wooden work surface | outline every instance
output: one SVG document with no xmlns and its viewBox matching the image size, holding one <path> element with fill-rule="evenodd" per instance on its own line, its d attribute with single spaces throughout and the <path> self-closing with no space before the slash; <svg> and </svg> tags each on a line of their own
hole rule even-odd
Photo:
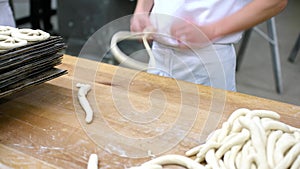
<svg viewBox="0 0 300 169">
<path fill-rule="evenodd" d="M 0 168 L 8 167 L 15 168 L 86 168 L 89 155 L 93 153 L 99 154 L 99 168 L 124 168 L 139 164 L 150 159 L 148 153 L 157 155 L 174 153 L 181 154 L 200 143 L 210 132 L 221 125 L 234 110 L 240 108 L 273 110 L 281 114 L 281 121 L 296 127 L 300 128 L 300 107 L 288 104 L 256 97 L 239 93 L 229 92 L 183 82 L 177 82 L 173 79 L 156 76 L 123 68 L 64 55 L 63 64 L 59 68 L 68 70 L 68 74 L 41 85 L 32 87 L 0 100 Z M 88 98 L 95 112 L 94 121 L 90 124 L 84 124 L 84 112 L 78 103 L 77 94 L 78 89 L 74 86 L 78 82 L 92 84 L 92 89 L 88 94 Z"/>
</svg>

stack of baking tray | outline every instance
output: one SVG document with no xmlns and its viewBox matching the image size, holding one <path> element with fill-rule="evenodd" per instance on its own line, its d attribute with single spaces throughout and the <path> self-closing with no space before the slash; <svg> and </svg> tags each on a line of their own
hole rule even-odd
<svg viewBox="0 0 300 169">
<path fill-rule="evenodd" d="M 54 67 L 61 64 L 62 58 L 62 54 L 58 53 L 62 50 L 66 48 L 66 46 L 61 37 L 57 36 L 52 36 L 46 40 L 36 42 L 20 47 L 5 51 L 0 53 L 0 98 L 11 94 L 21 90 L 27 87 L 43 83 L 50 80 L 58 77 L 67 73 L 67 70 L 61 70 Z"/>
</svg>

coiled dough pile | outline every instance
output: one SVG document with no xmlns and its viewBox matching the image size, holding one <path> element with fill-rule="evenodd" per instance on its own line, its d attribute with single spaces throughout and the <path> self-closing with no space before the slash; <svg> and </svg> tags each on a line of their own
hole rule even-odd
<svg viewBox="0 0 300 169">
<path fill-rule="evenodd" d="M 280 115 L 272 111 L 262 110 L 257 110 L 239 109 L 233 112 L 227 121 L 223 123 L 222 128 L 216 130 L 209 136 L 204 144 L 197 146 L 186 152 L 186 156 L 172 155 L 165 155 L 149 161 L 137 167 L 132 167 L 132 169 L 150 169 L 163 168 L 163 165 L 179 165 L 191 169 L 199 169 L 203 168 L 212 169 L 281 169 L 300 169 L 300 130 L 279 121 Z"/>
<path fill-rule="evenodd" d="M 27 44 L 30 42 L 35 42 L 45 40 L 49 38 L 50 36 L 50 34 L 41 30 L 23 29 L 19 29 L 7 26 L 0 26 L 0 52 L 3 51 L 8 50 L 26 45 Z"/>
</svg>

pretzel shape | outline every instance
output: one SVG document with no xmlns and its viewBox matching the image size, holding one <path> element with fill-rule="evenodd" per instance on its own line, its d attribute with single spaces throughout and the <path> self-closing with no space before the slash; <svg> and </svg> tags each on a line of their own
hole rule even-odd
<svg viewBox="0 0 300 169">
<path fill-rule="evenodd" d="M 28 29 L 26 28 L 24 29 L 17 29 L 13 31 L 12 30 L 11 36 L 14 37 L 21 39 L 26 40 L 30 42 L 40 41 L 48 39 L 50 36 L 50 34 L 41 30 L 37 29 L 37 30 Z"/>
<path fill-rule="evenodd" d="M 12 32 L 13 31 L 17 29 L 9 26 L 0 26 L 0 35 L 6 35 L 10 36 Z"/>
<path fill-rule="evenodd" d="M 27 41 L 25 40 L 20 39 L 4 35 L 0 35 L 0 50 L 7 50 L 15 48 L 26 45 L 27 43 Z"/>
<path fill-rule="evenodd" d="M 137 33 L 126 31 L 121 31 L 114 34 L 111 40 L 111 45 L 110 43 L 111 49 L 111 51 L 116 59 L 119 63 L 125 63 L 127 66 L 135 69 L 144 71 L 147 70 L 148 66 L 149 65 L 139 61 L 137 61 L 131 58 L 124 53 L 118 48 L 117 43 L 123 40 L 139 40 L 141 39 L 146 50 L 146 51 L 150 58 L 149 60 L 153 62 L 149 64 L 153 65 L 155 68 L 155 60 L 150 46 L 147 40 L 151 35 L 154 31 L 154 28 L 146 28 L 143 32 Z"/>
</svg>

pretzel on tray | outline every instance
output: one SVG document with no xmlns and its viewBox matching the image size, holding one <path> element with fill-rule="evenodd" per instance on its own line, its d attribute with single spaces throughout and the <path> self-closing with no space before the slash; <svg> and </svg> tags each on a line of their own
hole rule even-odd
<svg viewBox="0 0 300 169">
<path fill-rule="evenodd" d="M 28 41 L 20 39 L 12 37 L 5 35 L 0 35 L 0 50 L 2 51 L 11 49 L 26 45 Z"/>
<path fill-rule="evenodd" d="M 48 39 L 50 36 L 50 34 L 44 31 L 38 29 L 36 30 L 24 28 L 25 29 L 17 29 L 12 31 L 11 36 L 14 37 L 21 39 L 26 40 L 30 42 L 40 41 Z"/>
</svg>

